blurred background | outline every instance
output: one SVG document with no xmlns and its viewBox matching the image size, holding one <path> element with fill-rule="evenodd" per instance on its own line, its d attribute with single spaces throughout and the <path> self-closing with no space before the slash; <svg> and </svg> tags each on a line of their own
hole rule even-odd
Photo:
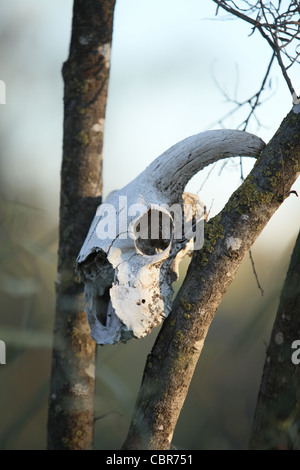
<svg viewBox="0 0 300 470">
<path fill-rule="evenodd" d="M 0 79 L 6 83 L 6 104 L 0 104 L 0 336 L 7 346 L 7 365 L 0 365 L 0 449 L 44 449 L 46 445 L 47 406 L 51 360 L 52 328 L 54 316 L 58 216 L 62 146 L 63 100 L 62 64 L 67 58 L 71 32 L 72 0 L 2 0 L 0 4 Z M 219 122 L 233 107 L 221 91 L 238 101 L 245 101 L 258 91 L 272 53 L 262 39 L 240 20 L 230 20 L 222 13 L 215 17 L 215 4 L 210 0 L 117 0 L 104 147 L 104 195 L 125 185 L 167 148 L 189 135 L 220 126 Z M 246 257 L 213 322 L 174 435 L 173 445 L 178 449 L 246 449 L 247 445 L 269 337 L 294 243 L 299 229 L 300 200 L 291 195 L 274 216 L 253 247 L 252 254 L 264 296 L 258 288 L 250 260 Z M 123 345 L 98 348 L 97 363 L 95 449 L 119 449 L 125 439 L 147 356 L 157 335 L 155 330 L 149 337 Z M 220 210 L 240 183 L 239 161 L 231 160 L 222 170 L 222 164 L 210 167 L 193 178 L 187 189 L 198 194 L 214 216 Z M 291 98 L 279 71 L 275 65 L 263 97 L 266 101 L 257 111 L 258 122 L 254 119 L 248 129 L 268 142 L 291 107 Z M 236 128 L 250 111 L 242 109 L 222 122 L 225 127 Z M 253 163 L 252 159 L 243 159 L 244 175 L 250 172 Z M 300 191 L 299 180 L 293 189 Z M 295 80 L 299 95 L 300 81 Z"/>
</svg>

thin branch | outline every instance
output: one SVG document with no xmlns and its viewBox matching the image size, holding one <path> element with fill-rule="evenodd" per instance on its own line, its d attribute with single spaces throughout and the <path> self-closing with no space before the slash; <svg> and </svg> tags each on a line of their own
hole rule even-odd
<svg viewBox="0 0 300 470">
<path fill-rule="evenodd" d="M 253 273 L 254 273 L 257 285 L 261 292 L 262 297 L 264 295 L 264 291 L 260 283 L 256 270 L 254 261 L 252 256 L 252 252 L 253 251 L 249 250 L 249 255 L 252 266 Z"/>
<path fill-rule="evenodd" d="M 249 122 L 257 107 L 260 103 L 260 99 L 261 95 L 265 88 L 266 82 L 270 74 L 271 68 L 275 57 L 275 53 L 273 53 L 271 59 L 267 68 L 266 73 L 263 80 L 260 88 L 258 92 L 257 92 L 255 96 L 254 94 L 255 100 L 253 104 L 251 103 L 252 97 L 249 101 L 251 108 L 251 110 L 248 116 L 244 122 L 244 125 L 243 130 L 246 130 Z"/>
<path fill-rule="evenodd" d="M 95 417 L 94 420 L 96 422 L 105 418 L 114 414 L 116 414 L 120 417 L 123 418 L 123 416 L 120 412 L 116 411 L 111 411 L 109 412 L 108 412 L 102 415 L 98 416 Z"/>
<path fill-rule="evenodd" d="M 215 76 L 213 74 L 213 78 L 217 86 L 227 101 L 235 105 L 232 110 L 231 110 L 216 122 L 211 124 L 210 128 L 216 125 L 216 124 L 220 125 L 231 116 L 234 115 L 237 111 L 246 106 L 250 106 L 250 110 L 248 114 L 244 120 L 237 126 L 237 129 L 246 130 L 251 118 L 254 117 L 260 126 L 259 121 L 255 114 L 257 107 L 262 104 L 261 97 L 266 88 L 266 84 L 271 72 L 271 69 L 276 55 L 273 53 L 267 68 L 265 75 L 263 79 L 260 87 L 258 91 L 250 97 L 245 100 L 241 102 L 235 99 L 232 99 L 219 84 Z"/>
<path fill-rule="evenodd" d="M 232 15 L 252 25 L 252 31 L 251 35 L 257 30 L 268 43 L 275 54 L 280 68 L 285 81 L 293 98 L 293 103 L 297 99 L 296 92 L 291 80 L 287 72 L 288 69 L 298 61 L 299 55 L 295 49 L 296 54 L 294 57 L 288 52 L 287 47 L 291 45 L 293 41 L 299 39 L 300 29 L 300 21 L 293 19 L 293 15 L 300 13 L 300 8 L 295 1 L 295 9 L 292 1 L 286 11 L 280 14 L 281 1 L 276 8 L 272 3 L 266 4 L 263 0 L 259 0 L 253 7 L 248 2 L 244 1 L 248 8 L 244 9 L 237 5 L 235 2 L 231 1 L 234 6 L 234 8 L 228 4 L 230 0 L 229 1 L 221 0 L 212 0 L 218 5 L 217 12 L 220 7 Z M 282 53 L 288 59 L 290 63 L 285 65 L 282 58 Z M 249 14 L 256 13 L 256 19 L 252 18 Z M 260 21 L 262 17 L 264 22 Z"/>
</svg>

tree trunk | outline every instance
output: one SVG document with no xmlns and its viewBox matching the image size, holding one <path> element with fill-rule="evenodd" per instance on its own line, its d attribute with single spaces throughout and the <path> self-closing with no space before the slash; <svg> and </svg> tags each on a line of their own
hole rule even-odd
<svg viewBox="0 0 300 470">
<path fill-rule="evenodd" d="M 245 255 L 271 217 L 287 196 L 300 171 L 300 106 L 295 106 L 282 123 L 280 128 L 261 154 L 252 171 L 242 185 L 231 197 L 222 212 L 207 223 L 205 230 L 205 242 L 203 248 L 194 254 L 184 282 L 175 300 L 171 314 L 164 322 L 151 353 L 148 357 L 130 428 L 123 449 L 169 449 L 176 424 L 187 393 L 192 376 L 203 346 L 209 327 L 217 309 L 227 289 L 231 283 Z"/>
<path fill-rule="evenodd" d="M 93 444 L 94 414 L 95 342 L 91 339 L 83 305 L 83 288 L 75 277 L 73 265 L 97 207 L 101 201 L 103 132 L 108 84 L 114 8 L 116 0 L 74 0 L 71 44 L 68 60 L 63 64 L 64 92 L 64 132 L 61 182 L 58 269 L 56 284 L 56 313 L 54 325 L 54 337 L 48 423 L 48 449 L 91 449 Z"/>
<path fill-rule="evenodd" d="M 267 352 L 266 358 L 250 442 L 250 449 L 269 450 L 273 449 L 280 450 L 300 450 L 300 371 L 297 363 L 293 363 L 292 358 L 293 351 L 292 346 L 293 342 L 300 339 L 300 233 L 299 233 L 293 253 L 281 297 Z"/>
</svg>

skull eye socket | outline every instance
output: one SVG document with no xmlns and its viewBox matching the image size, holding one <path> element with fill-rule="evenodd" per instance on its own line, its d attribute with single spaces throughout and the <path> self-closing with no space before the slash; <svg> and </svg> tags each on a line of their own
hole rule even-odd
<svg viewBox="0 0 300 470">
<path fill-rule="evenodd" d="M 144 255 L 151 256 L 158 254 L 166 250 L 169 246 L 173 237 L 173 221 L 170 215 L 166 212 L 151 208 L 135 222 L 134 230 L 135 244 L 137 249 Z"/>
</svg>

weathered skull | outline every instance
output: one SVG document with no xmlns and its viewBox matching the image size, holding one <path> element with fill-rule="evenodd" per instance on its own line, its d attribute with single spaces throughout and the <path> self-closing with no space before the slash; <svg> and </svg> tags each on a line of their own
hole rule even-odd
<svg viewBox="0 0 300 470">
<path fill-rule="evenodd" d="M 203 241 L 204 209 L 197 196 L 182 192 L 190 178 L 204 167 L 222 158 L 237 156 L 257 156 L 264 145 L 263 141 L 254 135 L 239 131 L 225 130 L 205 132 L 188 138 L 175 145 L 159 157 L 136 178 L 121 190 L 113 192 L 98 209 L 75 264 L 75 268 L 85 286 L 86 310 L 92 336 L 98 344 L 115 343 L 135 337 L 139 338 L 146 335 L 168 315 L 171 309 L 173 289 L 172 284 L 178 277 L 178 262 L 191 250 L 201 248 Z M 108 308 L 106 298 L 109 294 Z"/>
</svg>

